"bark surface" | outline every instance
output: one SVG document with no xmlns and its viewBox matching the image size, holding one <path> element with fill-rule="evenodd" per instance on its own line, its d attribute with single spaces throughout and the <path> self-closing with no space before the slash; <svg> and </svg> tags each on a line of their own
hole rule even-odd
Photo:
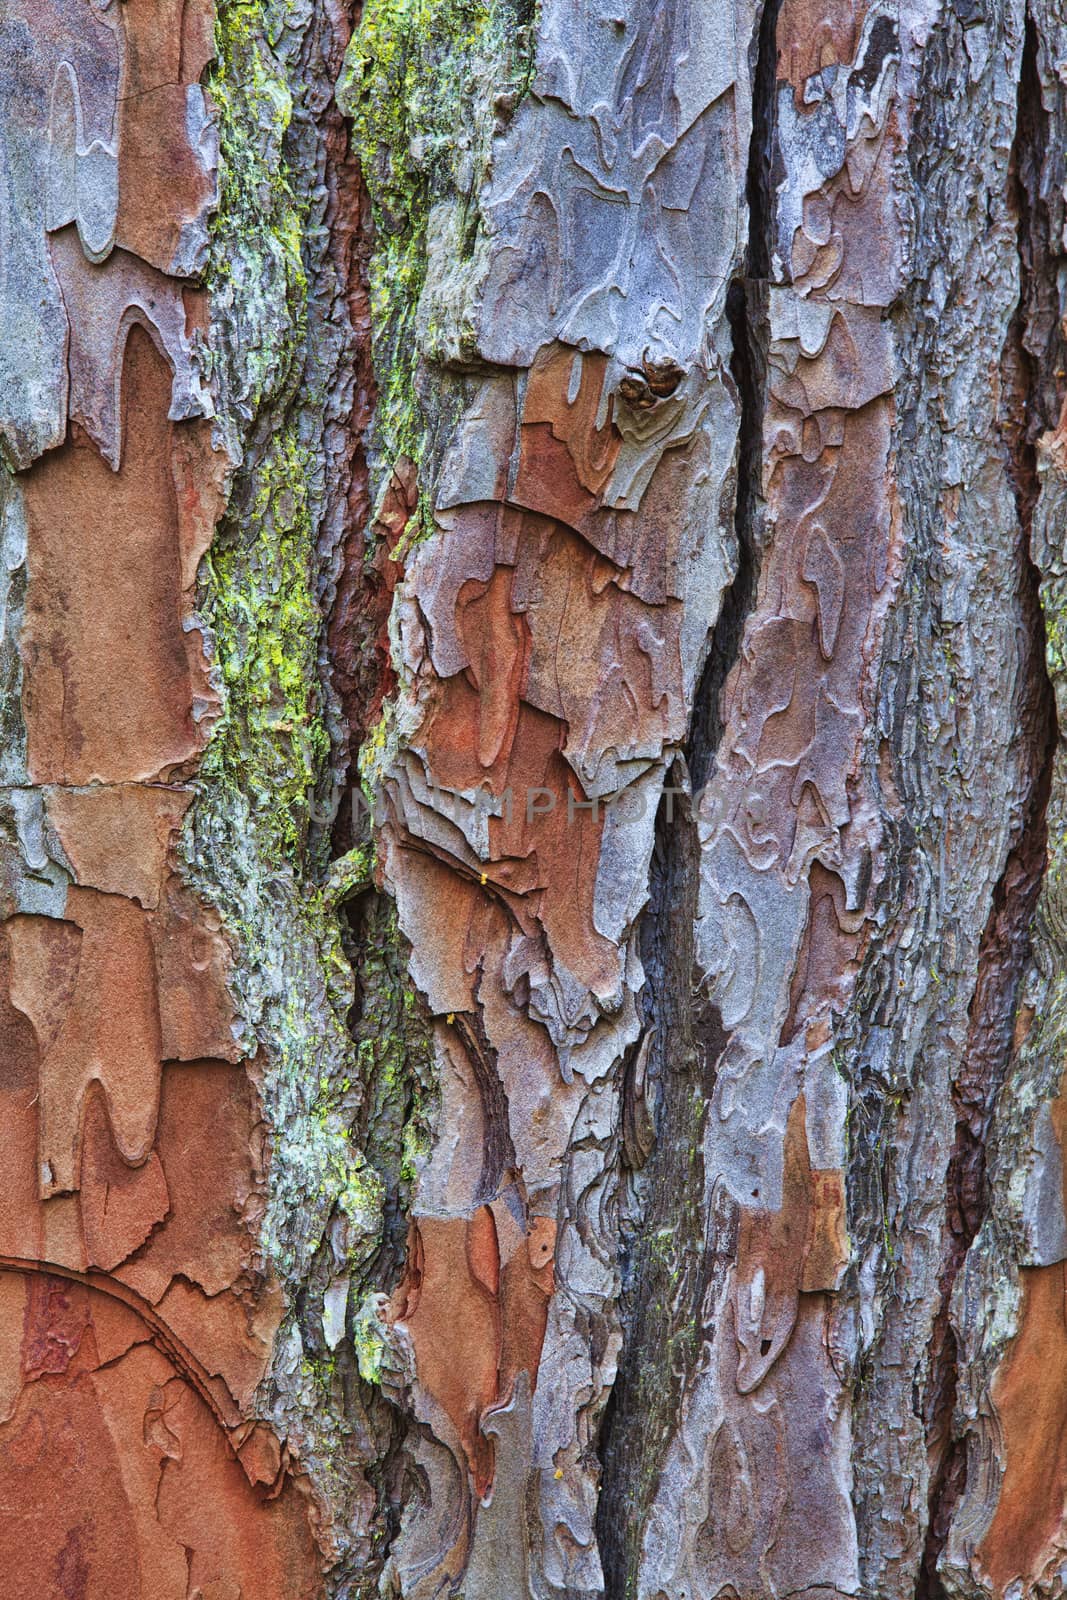
<svg viewBox="0 0 1067 1600">
<path fill-rule="evenodd" d="M 1058 0 L 618 0 L 216 0 L 0 0 L 0 443 L 0 1562 L 6 1593 L 83 1600 L 798 1600 L 1035 1600 L 1067 1593 L 1067 1212 L 1065 1208 L 1067 511 L 1064 337 L 1067 19 Z"/>
</svg>

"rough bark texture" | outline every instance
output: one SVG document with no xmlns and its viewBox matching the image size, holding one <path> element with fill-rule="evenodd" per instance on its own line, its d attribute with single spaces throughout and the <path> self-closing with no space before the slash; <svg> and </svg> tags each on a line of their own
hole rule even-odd
<svg viewBox="0 0 1067 1600">
<path fill-rule="evenodd" d="M 1067 1212 L 1065 1208 L 1067 509 L 1064 336 L 1067 19 L 1056 0 L 671 0 L 82 0 L 0 0 L 0 514 L 0 1566 L 5 1594 L 87 1600 L 787 1600 L 1018 1600 L 1067 1594 Z"/>
</svg>

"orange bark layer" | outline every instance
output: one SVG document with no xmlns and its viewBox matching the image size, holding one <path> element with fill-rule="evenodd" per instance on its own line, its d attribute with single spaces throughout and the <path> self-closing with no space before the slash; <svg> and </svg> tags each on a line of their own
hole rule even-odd
<svg viewBox="0 0 1067 1600">
<path fill-rule="evenodd" d="M 211 202 L 212 176 L 193 140 L 203 106 L 196 82 L 212 52 L 212 8 L 203 0 L 130 0 L 103 24 L 51 0 L 39 22 L 57 52 L 72 54 L 83 94 L 113 98 L 119 149 L 116 248 L 91 261 L 65 211 L 48 240 L 69 320 L 70 418 L 66 440 L 21 475 L 27 522 L 27 604 L 21 640 L 29 777 L 39 788 L 50 851 L 71 876 L 61 914 L 17 913 L 0 926 L 0 1567 L 4 1596 L 147 1600 L 311 1600 L 322 1592 L 314 1513 L 281 1443 L 253 1414 L 282 1310 L 280 1289 L 263 1271 L 256 1240 L 266 1177 L 266 1139 L 254 1077 L 238 1056 L 226 980 L 229 951 L 216 915 L 183 886 L 174 845 L 216 706 L 192 609 L 197 564 L 213 533 L 226 463 L 212 448 L 209 423 L 169 419 L 197 410 L 187 330 L 204 316 L 203 296 L 170 275 Z"/>
<path fill-rule="evenodd" d="M 181 558 L 177 494 L 172 467 L 174 426 L 166 422 L 171 386 L 170 370 L 139 326 L 130 333 L 124 369 L 124 460 L 115 474 L 86 435 L 75 426 L 68 444 L 48 455 L 26 475 L 29 587 L 22 648 L 26 682 L 25 707 L 31 776 L 35 782 L 79 785 L 165 778 L 188 765 L 200 746 L 193 718 L 193 695 L 207 691 L 198 635 L 182 632 Z"/>
<path fill-rule="evenodd" d="M 805 1129 L 806 1101 L 802 1093 L 793 1101 L 785 1134 L 781 1208 L 773 1212 L 754 1207 L 742 1209 L 738 1245 L 738 1277 L 734 1292 L 734 1321 L 739 1353 L 736 1383 L 740 1394 L 754 1390 L 776 1361 L 790 1339 L 798 1314 L 800 1294 L 837 1289 L 850 1256 L 845 1226 L 844 1172 L 814 1170 L 811 1166 Z"/>
<path fill-rule="evenodd" d="M 975 1554 L 1000 1597 L 1014 1580 L 1022 1579 L 1023 1592 L 1030 1592 L 1055 1549 L 1067 1502 L 1067 1328 L 1064 1263 L 1022 1270 L 1023 1299 L 1018 1333 L 994 1380 L 993 1398 L 1002 1433 L 1005 1470 L 994 1517 Z"/>
<path fill-rule="evenodd" d="M 186 1377 L 154 1343 L 134 1311 L 84 1286 L 42 1272 L 0 1275 L 4 1357 L 0 1386 L 0 1564 L 9 1600 L 33 1600 L 45 1593 L 77 1600 L 186 1600 L 190 1594 L 258 1600 L 312 1600 L 318 1592 L 315 1552 L 304 1498 L 291 1480 L 280 1481 L 273 1494 L 251 1481 L 217 1420 Z"/>
<path fill-rule="evenodd" d="M 393 1299 L 389 1320 L 405 1324 L 413 1343 L 420 1384 L 447 1415 L 462 1444 L 478 1498 L 484 1496 L 493 1484 L 494 1445 L 482 1428 L 490 1411 L 510 1399 L 516 1378 L 524 1371 L 535 1388 L 551 1293 L 556 1226 L 549 1218 L 532 1218 L 525 1233 L 506 1197 L 477 1209 L 469 1219 L 421 1217 L 411 1223 L 406 1274 Z"/>
</svg>

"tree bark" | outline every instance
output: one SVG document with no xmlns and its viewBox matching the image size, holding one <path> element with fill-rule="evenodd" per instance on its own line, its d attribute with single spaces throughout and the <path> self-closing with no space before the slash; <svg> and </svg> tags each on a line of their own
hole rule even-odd
<svg viewBox="0 0 1067 1600">
<path fill-rule="evenodd" d="M 0 820 L 0 1562 L 10 1594 L 172 1600 L 590 1600 L 1019 1599 L 1067 1593 L 1067 1285 L 1063 692 L 1067 505 L 1064 335 L 1067 18 L 1051 0 L 927 3 L 469 0 L 0 0 L 0 59 L 9 110 L 0 138 L 2 537 Z"/>
</svg>

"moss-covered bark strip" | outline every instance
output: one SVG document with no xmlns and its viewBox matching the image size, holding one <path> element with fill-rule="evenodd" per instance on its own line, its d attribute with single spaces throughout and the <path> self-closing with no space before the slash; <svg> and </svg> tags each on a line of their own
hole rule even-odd
<svg viewBox="0 0 1067 1600">
<path fill-rule="evenodd" d="M 338 88 L 338 100 L 352 118 L 353 137 L 372 202 L 377 241 L 371 264 L 372 341 L 379 400 L 371 441 L 371 472 L 379 495 L 393 468 L 404 457 L 418 464 L 435 436 L 445 395 L 420 372 L 420 361 L 461 363 L 473 356 L 472 306 L 485 250 L 479 235 L 479 200 L 499 119 L 508 115 L 529 84 L 532 4 L 522 0 L 369 0 L 349 48 Z M 417 528 L 429 532 L 429 502 L 423 491 Z"/>
<path fill-rule="evenodd" d="M 340 905 L 366 873 L 352 857 L 331 872 L 329 838 L 339 760 L 331 745 L 332 689 L 325 671 L 323 596 L 328 594 L 339 532 L 329 506 L 345 496 L 327 440 L 327 420 L 344 411 L 352 330 L 324 216 L 325 110 L 346 40 L 340 18 L 331 23 L 322 8 L 257 0 L 221 0 L 210 83 L 221 143 L 220 203 L 212 234 L 210 351 L 219 417 L 218 435 L 233 464 L 225 511 L 200 574 L 200 606 L 223 710 L 205 756 L 183 842 L 190 876 L 220 912 L 234 948 L 232 983 L 245 1047 L 257 1062 L 271 1151 L 269 1198 L 262 1229 L 264 1256 L 286 1290 L 287 1308 L 263 1402 L 318 1491 L 332 1593 L 370 1593 L 383 1530 L 363 1471 L 388 1447 L 388 1433 L 369 1416 L 360 1395 L 356 1358 L 344 1334 L 349 1283 L 361 1301 L 363 1272 L 380 1247 L 386 1184 L 363 1154 L 364 1064 L 346 1025 L 355 988 L 341 936 Z"/>
</svg>

